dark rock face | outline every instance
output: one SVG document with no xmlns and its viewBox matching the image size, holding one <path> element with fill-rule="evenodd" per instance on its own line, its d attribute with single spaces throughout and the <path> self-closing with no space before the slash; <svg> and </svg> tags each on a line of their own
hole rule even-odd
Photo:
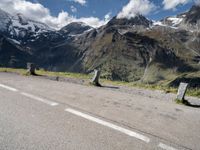
<svg viewBox="0 0 200 150">
<path fill-rule="evenodd" d="M 149 27 L 152 23 L 153 22 L 147 19 L 143 16 L 141 15 L 137 15 L 136 17 L 129 19 L 124 18 L 120 19 L 119 19 L 116 17 L 115 17 L 109 21 L 107 25 L 110 26 L 116 25 L 127 26 L 142 25 L 140 26 Z"/>
<path fill-rule="evenodd" d="M 28 21 L 23 15 L 18 13 L 17 15 L 19 20 L 19 23 L 22 25 L 28 25 Z"/>
<path fill-rule="evenodd" d="M 200 6 L 195 6 L 197 5 L 193 6 L 192 7 L 186 14 L 185 12 L 186 17 L 185 22 L 188 23 L 193 24 L 197 24 L 198 22 L 199 20 L 200 22 Z"/>
<path fill-rule="evenodd" d="M 83 23 L 79 22 L 73 22 L 75 23 L 71 23 L 61 29 L 60 32 L 67 34 L 74 35 L 80 34 L 84 33 L 84 32 L 89 30 L 93 28 Z"/>
<path fill-rule="evenodd" d="M 0 66 L 7 67 L 13 67 L 20 68 L 20 67 L 24 68 L 26 67 L 26 63 L 28 60 L 32 60 L 32 56 L 27 52 L 25 51 L 20 47 L 15 46 L 15 44 L 11 43 L 8 39 L 1 35 L 0 36 Z"/>
<path fill-rule="evenodd" d="M 0 9 L 0 32 L 5 34 L 9 32 L 8 28 L 9 26 L 12 22 L 9 14 L 4 11 Z"/>
<path fill-rule="evenodd" d="M 195 78 L 189 77 L 178 77 L 178 78 L 172 81 L 172 83 L 171 81 L 169 85 L 174 87 L 178 87 L 181 82 L 188 83 L 190 87 L 196 88 L 200 88 L 200 77 L 193 77 Z"/>
</svg>

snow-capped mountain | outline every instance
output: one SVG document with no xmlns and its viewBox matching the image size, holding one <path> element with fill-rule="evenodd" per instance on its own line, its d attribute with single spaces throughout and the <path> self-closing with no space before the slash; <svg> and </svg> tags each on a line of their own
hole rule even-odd
<svg viewBox="0 0 200 150">
<path fill-rule="evenodd" d="M 24 31 L 29 32 L 38 33 L 38 34 L 42 32 L 54 31 L 53 29 L 47 26 L 47 25 L 40 22 L 35 22 L 37 21 L 30 20 L 24 17 L 23 14 L 18 14 L 14 16 L 12 16 L 11 21 L 12 19 L 12 24 L 10 26 L 11 34 L 13 30 L 18 37 L 20 35 L 20 31 Z"/>
<path fill-rule="evenodd" d="M 162 20 L 162 25 L 165 25 L 177 28 L 189 30 L 199 30 L 200 28 L 200 6 L 194 5 L 190 10 L 184 13 L 180 14 L 177 15 L 172 17 L 168 17 Z"/>
<path fill-rule="evenodd" d="M 20 39 L 27 36 L 36 36 L 41 33 L 52 31 L 55 31 L 46 25 L 40 22 L 37 22 L 32 20 L 25 17 L 21 14 L 11 15 L 8 13 L 0 9 L 0 32 L 5 34 L 11 38 L 18 38 Z"/>
</svg>

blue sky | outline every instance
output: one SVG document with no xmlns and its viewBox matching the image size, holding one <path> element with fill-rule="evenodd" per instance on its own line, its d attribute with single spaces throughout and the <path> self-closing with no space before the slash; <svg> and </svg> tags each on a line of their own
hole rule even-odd
<svg viewBox="0 0 200 150">
<path fill-rule="evenodd" d="M 133 17 L 139 13 L 153 20 L 159 20 L 163 18 L 168 16 L 172 16 L 186 11 L 190 9 L 194 2 L 200 5 L 200 0 L 0 0 L 0 8 L 8 12 L 13 15 L 17 13 L 22 13 L 25 17 L 48 24 L 51 28 L 59 29 L 68 24 L 76 21 L 83 22 L 90 25 L 94 27 L 98 27 L 107 23 L 113 16 L 117 16 L 119 18 L 129 18 Z"/>
<path fill-rule="evenodd" d="M 130 1 L 128 0 L 87 0 L 86 4 L 82 5 L 72 0 L 36 0 L 40 3 L 51 10 L 52 15 L 57 16 L 62 10 L 67 12 L 72 15 L 76 16 L 78 18 L 83 17 L 87 17 L 94 16 L 103 19 L 105 15 L 106 14 L 110 12 L 112 17 L 118 14 L 123 7 L 124 6 Z M 155 11 L 150 13 L 151 14 L 145 15 L 149 18 L 156 20 L 162 19 L 164 17 L 168 16 L 175 15 L 178 13 L 184 12 L 188 10 L 188 9 L 195 3 L 191 1 L 184 5 L 180 4 L 175 9 L 165 10 L 163 8 L 162 0 L 149 0 L 152 2 L 158 7 Z M 77 12 L 72 12 L 71 10 L 71 6 L 74 6 L 77 10 Z M 31 0 L 32 2 L 36 2 L 37 1 L 35 0 Z"/>
<path fill-rule="evenodd" d="M 50 9 L 53 15 L 58 15 L 59 12 L 63 10 L 66 11 L 72 15 L 74 15 L 78 17 L 78 18 L 82 17 L 86 17 L 93 16 L 103 19 L 103 18 L 108 12 L 112 12 L 112 15 L 116 14 L 121 10 L 124 5 L 128 3 L 128 0 L 87 0 L 86 4 L 85 5 L 81 5 L 78 3 L 71 1 L 72 0 L 38 0 L 38 2 L 42 3 L 42 4 Z M 73 6 L 77 8 L 77 12 L 75 13 L 72 12 L 70 7 Z M 35 1 L 33 0 L 32 0 L 33 2 Z M 57 2 L 59 1 L 59 3 Z"/>
</svg>

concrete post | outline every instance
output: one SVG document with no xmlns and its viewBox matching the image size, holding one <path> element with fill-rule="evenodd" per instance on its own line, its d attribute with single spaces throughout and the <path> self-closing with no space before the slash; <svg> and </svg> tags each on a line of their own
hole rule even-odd
<svg viewBox="0 0 200 150">
<path fill-rule="evenodd" d="M 35 64 L 31 63 L 27 63 L 27 73 L 31 75 L 36 75 L 35 70 L 36 69 Z"/>
<path fill-rule="evenodd" d="M 99 84 L 99 80 L 101 72 L 101 71 L 95 69 L 94 72 L 95 73 L 93 78 L 91 82 L 92 82 L 93 85 L 97 86 L 101 86 L 100 82 Z"/>
<path fill-rule="evenodd" d="M 186 99 L 184 98 L 187 90 L 188 84 L 189 83 L 180 83 L 177 95 L 177 100 L 185 101 L 184 100 Z"/>
</svg>

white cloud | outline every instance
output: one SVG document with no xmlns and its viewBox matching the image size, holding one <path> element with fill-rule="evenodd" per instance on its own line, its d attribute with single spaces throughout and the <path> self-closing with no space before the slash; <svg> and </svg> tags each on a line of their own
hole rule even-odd
<svg viewBox="0 0 200 150">
<path fill-rule="evenodd" d="M 111 14 L 113 13 L 110 12 L 108 13 L 104 16 L 105 23 L 106 22 L 108 22 L 111 18 Z"/>
<path fill-rule="evenodd" d="M 167 10 L 171 9 L 175 9 L 178 5 L 183 5 L 188 3 L 192 0 L 163 0 L 164 9 Z"/>
<path fill-rule="evenodd" d="M 49 10 L 40 4 L 38 3 L 33 3 L 23 0 L 1 0 L 0 7 L 1 8 L 6 11 L 12 14 L 17 13 L 21 13 L 33 19 L 38 19 L 38 17 L 43 18 L 49 15 L 50 14 Z"/>
<path fill-rule="evenodd" d="M 105 24 L 108 20 L 105 19 L 101 20 L 99 18 L 95 17 L 87 17 L 77 18 L 71 15 L 67 12 L 63 11 L 58 14 L 58 16 L 52 16 L 50 10 L 39 3 L 34 3 L 24 0 L 0 0 L 0 8 L 10 13 L 11 14 L 21 13 L 26 17 L 31 19 L 34 20 L 42 22 L 48 25 L 53 28 L 58 29 L 72 22 L 79 21 L 79 22 L 83 22 L 89 25 L 94 27 L 98 27 Z"/>
<path fill-rule="evenodd" d="M 72 5 L 71 7 L 70 7 L 72 12 L 75 13 L 77 12 L 77 8 Z"/>
<path fill-rule="evenodd" d="M 200 0 L 195 0 L 195 4 L 200 6 Z"/>
<path fill-rule="evenodd" d="M 156 8 L 156 6 L 148 0 L 130 0 L 128 4 L 125 6 L 123 8 L 119 14 L 118 13 L 117 18 L 127 18 L 129 19 L 136 16 L 138 14 L 146 15 Z"/>
<path fill-rule="evenodd" d="M 74 19 L 78 22 L 83 22 L 91 26 L 95 27 L 99 27 L 105 24 L 106 22 L 103 20 L 98 19 L 100 18 L 94 17 L 86 17 L 88 18 L 83 17 L 82 18 L 76 19 Z"/>
<path fill-rule="evenodd" d="M 71 0 L 82 5 L 85 5 L 86 4 L 86 0 Z"/>
</svg>

